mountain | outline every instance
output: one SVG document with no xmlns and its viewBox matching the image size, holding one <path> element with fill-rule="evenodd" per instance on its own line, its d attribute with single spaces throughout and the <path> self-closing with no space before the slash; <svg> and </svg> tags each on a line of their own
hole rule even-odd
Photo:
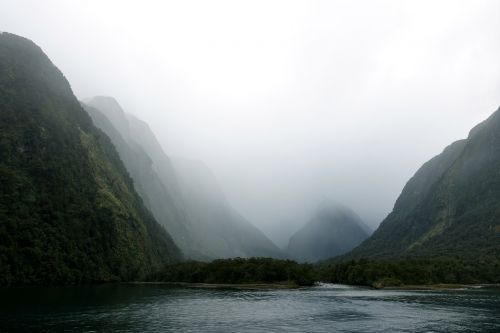
<svg viewBox="0 0 500 333">
<path fill-rule="evenodd" d="M 393 210 L 381 224 L 371 237 L 348 255 L 352 257 L 430 256 L 450 256 L 471 257 L 496 255 L 500 254 L 500 109 L 470 131 L 468 138 L 453 143 L 440 154 L 424 164 L 408 182 L 396 202 Z"/>
<path fill-rule="evenodd" d="M 86 109 L 92 117 L 95 124 L 110 136 L 134 181 L 139 192 L 159 222 L 166 226 L 176 243 L 189 258 L 204 260 L 216 258 L 265 256 L 282 258 L 284 254 L 259 230 L 234 211 L 225 198 L 210 170 L 201 162 L 179 159 L 172 159 L 165 154 L 154 134 L 146 123 L 131 115 L 125 113 L 113 97 L 99 96 L 85 101 Z"/>
<path fill-rule="evenodd" d="M 210 257 L 217 258 L 246 257 L 263 257 L 284 258 L 285 254 L 257 228 L 245 219 L 230 206 L 218 184 L 216 178 L 208 167 L 201 162 L 187 159 L 172 158 L 174 168 L 179 177 L 180 186 L 187 205 L 187 211 L 197 227 L 194 231 L 193 238 Z"/>
<path fill-rule="evenodd" d="M 135 187 L 145 204 L 151 211 L 159 222 L 165 226 L 174 239 L 175 243 L 181 248 L 186 255 L 192 256 L 190 246 L 193 242 L 189 237 L 189 222 L 180 202 L 179 203 L 180 191 L 172 191 L 172 186 L 165 186 L 163 180 L 155 169 L 151 157 L 146 153 L 145 149 L 134 140 L 134 134 L 131 129 L 125 113 L 114 99 L 106 97 L 96 97 L 82 105 L 91 117 L 95 125 L 108 135 L 118 152 L 123 162 L 134 182 Z M 107 110 L 106 115 L 96 108 L 89 105 L 93 105 Z M 175 179 L 171 166 L 169 178 Z"/>
<path fill-rule="evenodd" d="M 314 262 L 323 260 L 346 253 L 358 245 L 370 235 L 371 231 L 363 222 L 359 216 L 350 209 L 344 206 L 339 205 L 323 204 L 309 222 L 292 236 L 289 241 L 287 252 L 291 258 L 303 262 Z"/>
<path fill-rule="evenodd" d="M 38 46 L 26 39 L 9 33 L 1 33 L 0 38 L 0 270 L 0 285 L 17 284 L 69 284 L 85 282 L 138 279 L 181 257 L 180 252 L 166 231 L 155 220 L 135 191 L 132 181 L 109 138 L 93 125 L 91 118 L 81 107 L 65 78 Z"/>
</svg>

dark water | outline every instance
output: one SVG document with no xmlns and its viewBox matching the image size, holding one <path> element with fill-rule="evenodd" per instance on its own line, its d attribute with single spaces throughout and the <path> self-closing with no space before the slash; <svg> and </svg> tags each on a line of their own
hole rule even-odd
<svg viewBox="0 0 500 333">
<path fill-rule="evenodd" d="M 500 332 L 500 291 L 480 289 L 439 292 L 421 291 L 417 292 L 373 290 L 336 285 L 326 285 L 298 290 L 243 291 L 225 290 L 180 289 L 159 285 L 120 285 L 116 284 L 86 287 L 56 288 L 32 288 L 0 289 L 0 332 L 215 332 Z"/>
</svg>

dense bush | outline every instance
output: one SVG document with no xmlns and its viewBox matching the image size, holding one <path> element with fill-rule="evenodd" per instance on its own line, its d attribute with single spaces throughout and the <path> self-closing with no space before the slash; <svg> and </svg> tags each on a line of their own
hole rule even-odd
<svg viewBox="0 0 500 333">
<path fill-rule="evenodd" d="M 433 259 L 423 258 L 370 259 L 353 260 L 322 265 L 317 267 L 319 279 L 326 282 L 373 286 L 377 287 L 420 284 L 451 284 L 500 283 L 500 257 L 482 257 L 476 259 L 444 258 L 437 258 Z"/>
<path fill-rule="evenodd" d="M 154 275 L 150 276 L 149 280 L 172 282 L 205 283 L 228 283 L 232 284 L 251 283 L 260 283 L 291 282 L 298 285 L 304 286 L 313 284 L 315 280 L 315 271 L 312 265 L 301 264 L 288 260 L 279 260 L 268 258 L 252 258 L 248 259 L 238 258 L 232 259 L 219 259 L 208 263 L 193 261 L 189 261 L 166 266 L 162 271 Z"/>
</svg>

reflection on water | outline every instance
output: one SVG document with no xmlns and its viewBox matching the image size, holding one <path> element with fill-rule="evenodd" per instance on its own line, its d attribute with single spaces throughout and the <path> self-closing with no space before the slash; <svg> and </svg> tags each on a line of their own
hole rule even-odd
<svg viewBox="0 0 500 333">
<path fill-rule="evenodd" d="M 500 332 L 500 291 L 482 289 L 439 292 L 422 291 L 416 292 L 375 290 L 335 285 L 325 285 L 297 290 L 274 290 L 250 291 L 187 289 L 174 288 L 163 285 L 125 285 L 116 284 L 84 287 L 0 289 L 0 332 L 62 331 L 89 332 L 292 332 Z"/>
</svg>

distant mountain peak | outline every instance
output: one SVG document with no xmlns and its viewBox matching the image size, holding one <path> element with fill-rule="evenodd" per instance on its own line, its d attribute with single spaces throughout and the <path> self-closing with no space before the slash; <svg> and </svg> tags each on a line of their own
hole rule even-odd
<svg viewBox="0 0 500 333">
<path fill-rule="evenodd" d="M 87 105 L 95 108 L 106 115 L 106 117 L 110 119 L 115 127 L 122 133 L 128 133 L 130 130 L 130 125 L 127 120 L 126 115 L 124 111 L 120 105 L 114 97 L 106 96 L 96 96 L 91 98 L 85 99 L 84 102 Z"/>
<path fill-rule="evenodd" d="M 327 259 L 345 253 L 361 243 L 365 239 L 369 236 L 370 230 L 353 210 L 339 203 L 324 201 L 318 207 L 316 212 L 306 225 L 305 225 L 291 237 L 288 246 L 287 251 L 291 258 L 301 261 L 306 261 L 313 262 Z"/>
<path fill-rule="evenodd" d="M 87 98 L 83 100 L 85 104 L 98 104 L 103 108 L 102 112 L 113 112 L 111 111 L 117 112 L 121 114 L 125 114 L 121 106 L 118 102 L 114 97 L 102 95 L 98 95 L 90 98 Z"/>
<path fill-rule="evenodd" d="M 333 215 L 338 214 L 351 215 L 355 216 L 359 218 L 359 216 L 350 208 L 338 202 L 324 200 L 318 205 L 318 209 L 316 210 L 316 214 L 320 214 Z"/>
</svg>

